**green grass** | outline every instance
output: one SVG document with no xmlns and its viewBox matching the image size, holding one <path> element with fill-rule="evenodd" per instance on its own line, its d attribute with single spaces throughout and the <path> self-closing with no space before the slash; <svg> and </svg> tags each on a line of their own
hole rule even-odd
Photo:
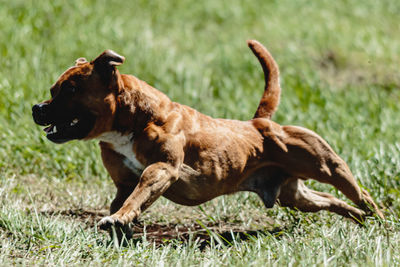
<svg viewBox="0 0 400 267">
<path fill-rule="evenodd" d="M 400 266 L 400 120 L 400 75 L 398 71 L 400 59 L 400 2 L 395 0 L 331 1 L 245 1 L 241 0 L 225 1 L 89 1 L 10 1 L 0 0 L 0 53 L 2 65 L 0 69 L 0 265 L 16 264 L 27 265 L 161 265 L 193 266 L 338 265 Z M 172 237 L 159 246 L 146 234 L 123 247 L 117 247 L 104 232 L 98 231 L 96 226 L 99 216 L 83 216 L 81 211 L 106 209 L 111 202 L 115 190 L 100 160 L 99 149 L 95 141 L 56 145 L 47 141 L 42 130 L 31 120 L 31 105 L 49 97 L 49 88 L 62 72 L 82 56 L 92 59 L 109 47 L 127 58 L 120 72 L 133 74 L 164 92 L 174 100 L 191 106 L 211 116 L 248 120 L 254 113 L 263 89 L 262 70 L 244 41 L 251 38 L 259 40 L 269 48 L 281 68 L 282 98 L 280 107 L 274 118 L 278 123 L 306 126 L 323 136 L 346 161 L 359 181 L 383 207 L 387 220 L 383 225 L 371 218 L 363 228 L 327 212 L 314 214 L 297 212 L 277 207 L 267 211 L 254 194 L 242 193 L 218 198 L 199 207 L 182 207 L 161 198 L 139 219 L 143 225 L 212 225 L 210 244 L 201 249 L 194 235 L 187 242 Z M 220 241 L 215 227 L 247 230 L 263 230 L 246 239 L 235 237 L 228 243 Z M 329 186 L 310 182 L 311 186 L 344 197 Z"/>
</svg>

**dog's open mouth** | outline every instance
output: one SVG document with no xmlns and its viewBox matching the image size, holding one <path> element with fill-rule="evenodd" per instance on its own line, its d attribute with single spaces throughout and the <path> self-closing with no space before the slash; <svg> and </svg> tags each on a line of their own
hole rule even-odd
<svg viewBox="0 0 400 267">
<path fill-rule="evenodd" d="M 56 134 L 57 132 L 57 125 L 54 124 L 53 126 L 53 124 L 45 128 L 44 127 L 44 131 L 48 134 L 46 135 Z M 79 121 L 80 120 L 76 118 L 74 119 L 73 119 L 69 126 L 70 127 L 74 127 Z M 59 127 L 60 129 L 60 126 Z"/>
<path fill-rule="evenodd" d="M 72 119 L 62 122 L 55 122 L 44 128 L 44 130 L 46 133 L 46 137 L 51 141 L 57 143 L 63 143 L 75 139 L 80 139 L 85 138 L 93 127 L 95 120 L 94 115 L 89 115 L 80 118 L 76 117 Z"/>
</svg>

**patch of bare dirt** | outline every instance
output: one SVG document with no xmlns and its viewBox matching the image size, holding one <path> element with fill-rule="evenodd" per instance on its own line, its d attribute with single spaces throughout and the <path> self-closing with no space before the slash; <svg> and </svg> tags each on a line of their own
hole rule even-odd
<svg viewBox="0 0 400 267">
<path fill-rule="evenodd" d="M 173 242 L 182 243 L 187 243 L 191 240 L 196 242 L 201 249 L 210 244 L 212 238 L 218 242 L 221 242 L 226 245 L 230 245 L 233 240 L 239 241 L 246 240 L 261 234 L 272 233 L 272 234 L 281 232 L 283 230 L 278 228 L 268 227 L 257 229 L 251 229 L 245 228 L 241 223 L 230 223 L 222 222 L 208 223 L 204 224 L 198 221 L 188 224 L 165 223 L 167 224 L 157 223 L 145 224 L 138 222 L 132 224 L 133 234 L 132 239 L 138 242 L 145 236 L 147 241 L 151 243 L 155 243 L 157 246 Z M 84 222 L 90 227 L 95 227 L 100 218 L 109 214 L 107 210 L 83 210 L 79 209 L 75 210 L 48 211 L 43 211 L 40 213 L 46 216 L 60 215 L 75 218 Z"/>
<path fill-rule="evenodd" d="M 40 212 L 41 214 L 46 216 L 61 215 L 78 219 L 78 220 L 83 221 L 90 227 L 94 227 L 97 221 L 103 217 L 109 215 L 109 211 L 105 209 L 103 210 L 93 210 L 73 209 L 69 209 L 67 210 L 44 210 Z"/>
<path fill-rule="evenodd" d="M 317 70 L 320 74 L 322 79 L 327 81 L 331 85 L 335 85 L 335 87 L 341 87 L 347 85 L 372 85 L 381 87 L 386 90 L 391 90 L 394 88 L 400 88 L 400 76 L 397 70 L 392 67 L 384 65 L 381 61 L 375 60 L 366 62 L 361 59 L 343 58 L 344 57 L 332 50 L 327 50 L 317 61 L 316 59 Z"/>
</svg>

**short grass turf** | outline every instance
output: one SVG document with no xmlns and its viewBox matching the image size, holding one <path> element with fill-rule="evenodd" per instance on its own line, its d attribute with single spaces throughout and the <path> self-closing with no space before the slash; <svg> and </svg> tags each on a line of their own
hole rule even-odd
<svg viewBox="0 0 400 267">
<path fill-rule="evenodd" d="M 240 1 L 112 1 L 44 1 L 0 0 L 0 94 L 0 265 L 18 264 L 23 265 L 170 265 L 183 266 L 348 265 L 391 266 L 400 264 L 400 201 L 400 134 L 399 119 L 400 2 L 384 0 L 340 1 Z M 118 247 L 104 232 L 97 230 L 96 223 L 112 201 L 115 190 L 101 162 L 96 141 L 84 142 L 75 141 L 62 145 L 55 145 L 46 140 L 44 133 L 31 119 L 31 105 L 49 97 L 48 90 L 57 77 L 79 57 L 93 58 L 105 49 L 113 49 L 127 58 L 120 72 L 133 74 L 166 93 L 175 101 L 189 105 L 211 116 L 246 120 L 254 113 L 263 89 L 262 69 L 244 42 L 251 37 L 268 46 L 281 68 L 282 100 L 274 119 L 278 123 L 304 126 L 318 132 L 346 160 L 361 185 L 368 190 L 384 211 L 387 219 L 382 223 L 371 217 L 362 228 L 329 212 L 303 213 L 277 207 L 266 210 L 255 194 L 243 193 L 221 197 L 198 207 L 186 208 L 161 198 L 140 217 L 137 237 L 125 246 Z M 331 187 L 310 182 L 309 186 L 344 197 Z"/>
</svg>

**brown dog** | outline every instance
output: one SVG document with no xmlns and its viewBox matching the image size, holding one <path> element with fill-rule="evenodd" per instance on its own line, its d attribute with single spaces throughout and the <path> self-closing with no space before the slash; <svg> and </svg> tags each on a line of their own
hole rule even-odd
<svg viewBox="0 0 400 267">
<path fill-rule="evenodd" d="M 51 89 L 52 99 L 33 106 L 33 116 L 36 123 L 46 127 L 47 138 L 56 143 L 61 143 L 74 139 L 99 139 L 103 162 L 118 189 L 110 208 L 111 215 L 100 220 L 100 227 L 106 229 L 113 225 L 126 226 L 161 196 L 183 205 L 198 205 L 221 195 L 242 191 L 251 191 L 257 193 L 269 209 L 278 200 L 280 205 L 311 212 L 328 210 L 358 221 L 373 210 L 383 219 L 382 214 L 368 193 L 360 188 L 346 164 L 321 137 L 309 130 L 294 126 L 281 126 L 270 120 L 279 103 L 280 92 L 278 67 L 269 52 L 259 42 L 251 40 L 247 43 L 261 63 L 265 76 L 265 91 L 255 115 L 251 121 L 215 119 L 200 113 L 190 107 L 173 102 L 164 94 L 133 76 L 120 74 L 115 67 L 124 63 L 124 58 L 108 49 L 91 62 L 81 58 L 76 61 L 76 65 L 63 73 Z M 333 185 L 355 203 L 359 208 L 353 207 L 329 194 L 315 191 L 306 187 L 303 182 L 310 178 Z"/>
</svg>

